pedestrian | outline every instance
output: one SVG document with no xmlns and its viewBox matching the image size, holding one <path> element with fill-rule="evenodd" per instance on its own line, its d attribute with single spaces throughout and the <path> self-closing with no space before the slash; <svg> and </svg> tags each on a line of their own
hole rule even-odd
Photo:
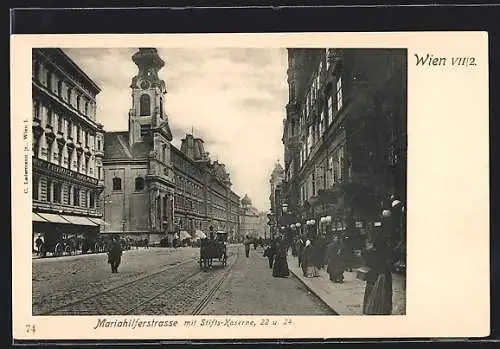
<svg viewBox="0 0 500 349">
<path fill-rule="evenodd" d="M 274 261 L 277 251 L 277 246 L 275 241 L 273 240 L 271 241 L 270 241 L 268 246 L 266 247 L 265 251 L 264 256 L 268 258 L 269 268 L 271 268 L 272 270 Z"/>
<path fill-rule="evenodd" d="M 306 240 L 305 246 L 301 262 L 304 277 L 318 277 L 319 275 L 315 265 L 316 260 L 315 259 L 315 250 L 313 246 L 312 245 L 310 240 Z"/>
<path fill-rule="evenodd" d="M 344 275 L 343 275 L 345 268 L 345 264 L 343 252 L 344 247 L 341 239 L 338 235 L 334 235 L 332 241 L 327 247 L 327 271 L 329 275 L 330 280 L 336 283 L 342 283 L 344 279 Z"/>
<path fill-rule="evenodd" d="M 320 235 L 315 241 L 313 245 L 315 252 L 314 257 L 315 255 L 315 261 L 314 263 L 316 268 L 319 270 L 323 269 L 325 263 L 326 255 L 326 241 L 323 235 Z"/>
<path fill-rule="evenodd" d="M 365 279 L 366 283 L 363 304 L 363 314 L 368 315 L 390 315 L 392 312 L 392 294 L 391 251 L 386 237 L 382 236 L 377 236 L 373 243 L 368 242 L 365 250 L 363 254 L 363 260 L 368 271 Z"/>
<path fill-rule="evenodd" d="M 302 237 L 299 237 L 298 241 L 297 242 L 297 252 L 298 262 L 298 266 L 301 267 L 301 261 L 302 259 L 305 246 L 304 239 L 303 241 Z"/>
<path fill-rule="evenodd" d="M 245 252 L 246 257 L 249 258 L 250 249 L 251 241 L 248 235 L 246 235 L 244 240 Z"/>
<path fill-rule="evenodd" d="M 118 272 L 118 268 L 121 262 L 122 250 L 122 249 L 119 238 L 118 237 L 114 237 L 111 241 L 109 246 L 108 249 L 108 263 L 110 264 L 112 273 L 116 273 Z"/>
<path fill-rule="evenodd" d="M 274 262 L 272 274 L 275 277 L 289 277 L 289 271 L 287 261 L 287 252 L 288 246 L 282 237 L 278 242 Z"/>
</svg>

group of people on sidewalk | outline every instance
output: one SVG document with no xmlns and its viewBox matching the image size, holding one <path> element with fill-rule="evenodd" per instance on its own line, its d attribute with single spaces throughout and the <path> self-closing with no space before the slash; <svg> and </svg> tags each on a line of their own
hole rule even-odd
<svg viewBox="0 0 500 349">
<path fill-rule="evenodd" d="M 304 277 L 310 278 L 319 277 L 319 270 L 326 268 L 330 281 L 343 284 L 345 271 L 352 272 L 354 267 L 360 267 L 357 271 L 357 278 L 366 282 L 363 304 L 363 315 L 390 315 L 392 311 L 392 273 L 397 257 L 390 245 L 387 235 L 379 234 L 372 238 L 365 241 L 365 246 L 361 249 L 360 262 L 356 264 L 356 257 L 348 236 L 337 234 L 331 234 L 327 237 L 319 237 L 313 240 L 301 237 L 296 240 L 295 247 L 292 251 L 293 255 L 297 257 L 299 266 L 302 270 Z"/>
<path fill-rule="evenodd" d="M 336 234 L 332 234 L 327 237 L 321 236 L 312 241 L 303 237 L 299 237 L 296 241 L 292 249 L 292 254 L 298 258 L 298 263 L 305 277 L 319 277 L 318 271 L 325 268 L 329 276 L 330 280 L 336 283 L 342 283 L 344 279 L 343 271 L 352 271 L 354 255 L 354 250 L 352 244 L 348 241 L 349 237 Z"/>
</svg>

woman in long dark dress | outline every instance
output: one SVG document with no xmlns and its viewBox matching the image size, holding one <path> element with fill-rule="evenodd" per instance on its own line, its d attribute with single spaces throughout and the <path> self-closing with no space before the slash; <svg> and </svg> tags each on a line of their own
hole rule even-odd
<svg viewBox="0 0 500 349">
<path fill-rule="evenodd" d="M 390 315 L 392 312 L 392 269 L 391 271 L 392 252 L 390 248 L 386 237 L 382 236 L 378 236 L 374 241 L 373 245 L 369 244 L 363 255 L 365 265 L 370 269 L 366 277 L 366 284 L 363 305 L 363 314 L 368 315 Z"/>
<path fill-rule="evenodd" d="M 343 274 L 345 269 L 344 250 L 344 246 L 342 240 L 338 235 L 334 235 L 332 242 L 328 245 L 327 250 L 327 271 L 329 275 L 330 280 L 334 282 L 339 283 L 343 282 L 344 278 Z"/>
<path fill-rule="evenodd" d="M 287 261 L 287 253 L 288 247 L 283 239 L 282 238 L 278 244 L 274 262 L 273 271 L 272 273 L 274 277 L 288 277 L 289 275 L 289 271 Z"/>
</svg>

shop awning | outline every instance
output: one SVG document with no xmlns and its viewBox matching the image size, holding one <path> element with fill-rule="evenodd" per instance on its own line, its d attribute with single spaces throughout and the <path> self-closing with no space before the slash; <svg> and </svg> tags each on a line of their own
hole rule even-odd
<svg viewBox="0 0 500 349">
<path fill-rule="evenodd" d="M 40 216 L 33 212 L 32 213 L 32 221 L 35 222 L 48 222 L 48 221 Z"/>
<path fill-rule="evenodd" d="M 37 213 L 37 215 L 38 215 L 47 221 L 51 223 L 67 224 L 71 223 L 70 222 L 59 215 L 47 213 Z"/>
<path fill-rule="evenodd" d="M 86 217 L 80 216 L 62 216 L 71 223 L 76 225 L 91 226 L 96 226 L 99 225 L 95 223 Z"/>
</svg>

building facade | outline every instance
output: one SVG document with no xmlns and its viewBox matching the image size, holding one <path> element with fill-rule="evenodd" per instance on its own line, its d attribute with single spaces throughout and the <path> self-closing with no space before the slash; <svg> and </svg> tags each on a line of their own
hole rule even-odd
<svg viewBox="0 0 500 349">
<path fill-rule="evenodd" d="M 61 49 L 49 48 L 32 49 L 32 101 L 33 105 L 32 170 L 33 234 L 41 234 L 49 249 L 65 235 L 75 235 L 96 236 L 103 225 L 101 197 L 104 183 L 103 163 L 104 137 L 103 127 L 96 119 L 96 96 L 101 92 L 96 83 L 71 60 Z"/>
<path fill-rule="evenodd" d="M 285 164 L 285 180 L 283 186 L 283 194 L 296 221 L 304 223 L 314 219 L 313 230 L 317 233 L 323 229 L 319 224 L 322 217 L 330 216 L 329 229 L 344 231 L 364 231 L 380 220 L 381 202 L 390 195 L 395 195 L 405 202 L 406 198 L 406 131 L 407 105 L 407 67 L 406 50 L 392 49 L 288 49 L 288 71 L 289 101 L 286 107 L 283 136 Z"/>
<path fill-rule="evenodd" d="M 142 48 L 131 57 L 138 68 L 138 74 L 132 78 L 132 106 L 129 113 L 129 130 L 122 132 L 110 132 L 106 134 L 104 153 L 105 195 L 104 217 L 109 224 L 107 233 L 121 233 L 134 238 L 147 238 L 152 244 L 166 238 L 170 243 L 179 232 L 186 231 L 192 235 L 197 230 L 208 231 L 209 226 L 233 234 L 238 231 L 238 219 L 233 202 L 239 202 L 239 198 L 231 189 L 230 177 L 223 164 L 211 161 L 204 149 L 203 140 L 187 133 L 179 150 L 173 145 L 169 122 L 164 108 L 166 89 L 165 82 L 159 78 L 158 72 L 165 64 L 155 48 Z"/>
<path fill-rule="evenodd" d="M 279 227 L 278 223 L 280 218 L 282 215 L 282 204 L 281 193 L 283 181 L 285 177 L 284 170 L 280 163 L 277 162 L 271 174 L 269 182 L 270 184 L 270 218 L 271 216 L 270 224 L 270 233 L 272 236 Z"/>
<path fill-rule="evenodd" d="M 259 212 L 256 208 L 252 206 L 252 202 L 249 197 L 245 194 L 241 201 L 240 226 L 240 237 L 239 241 L 243 241 L 244 237 L 247 236 L 254 238 L 263 237 L 263 233 L 261 225 L 261 220 Z"/>
</svg>

